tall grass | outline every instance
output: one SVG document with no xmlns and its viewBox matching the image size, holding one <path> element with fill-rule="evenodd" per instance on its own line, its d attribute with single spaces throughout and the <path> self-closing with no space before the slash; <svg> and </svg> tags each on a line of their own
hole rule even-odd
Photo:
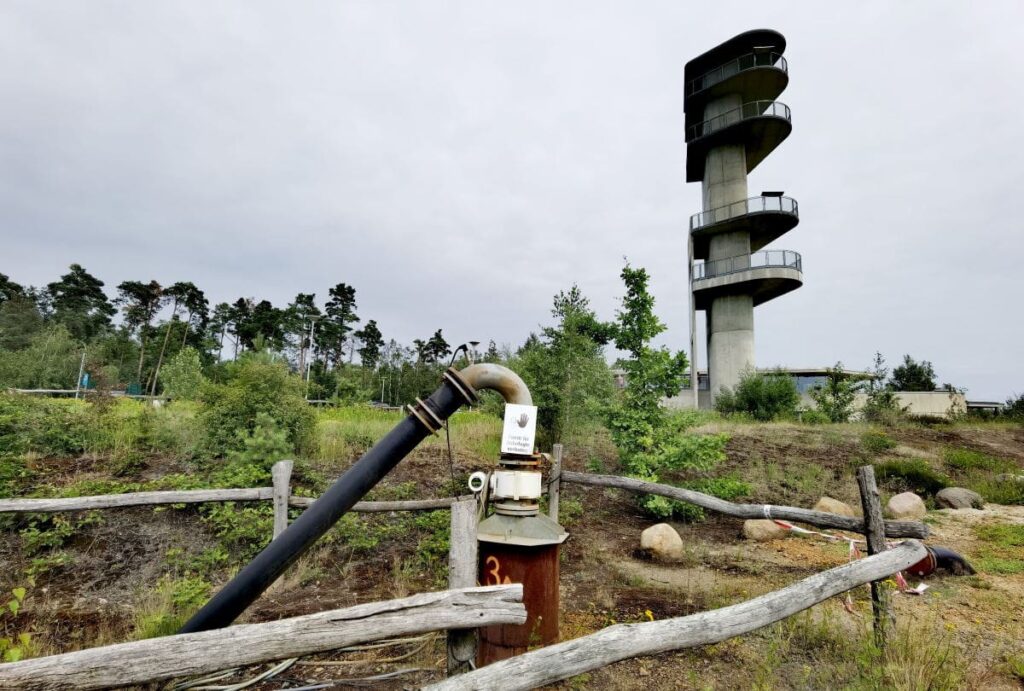
<svg viewBox="0 0 1024 691">
<path fill-rule="evenodd" d="M 388 433 L 405 417 L 405 413 L 398 411 L 386 411 L 360 405 L 353 405 L 319 410 L 310 456 L 319 461 L 345 461 L 361 454 Z M 460 411 L 450 418 L 450 428 L 453 450 L 456 454 L 469 456 L 477 460 L 495 460 L 499 456 L 502 421 L 495 417 L 478 411 Z M 420 446 L 437 449 L 447 448 L 443 431 L 437 435 L 428 437 Z"/>
</svg>

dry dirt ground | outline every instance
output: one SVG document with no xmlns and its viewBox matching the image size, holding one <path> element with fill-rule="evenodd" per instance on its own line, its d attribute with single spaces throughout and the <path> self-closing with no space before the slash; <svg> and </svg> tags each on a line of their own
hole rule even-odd
<svg viewBox="0 0 1024 691">
<path fill-rule="evenodd" d="M 848 561 L 847 546 L 812 537 L 793 537 L 758 543 L 742 540 L 741 521 L 712 515 L 700 523 L 673 523 L 686 545 L 686 558 L 679 564 L 658 564 L 638 551 L 639 533 L 654 522 L 640 511 L 630 495 L 610 490 L 569 486 L 563 494 L 563 521 L 571 533 L 562 553 L 562 639 L 579 637 L 616 623 L 681 616 L 742 601 Z M 852 613 L 838 599 L 824 604 L 794 625 L 778 626 L 705 648 L 624 661 L 555 686 L 568 689 L 878 688 L 856 670 L 858 650 L 848 641 L 864 637 L 871 618 L 867 587 L 852 593 Z M 32 626 L 50 654 L 124 639 L 131 629 L 134 602 L 160 576 L 164 555 L 184 540 L 213 544 L 196 512 L 131 509 L 108 512 L 102 524 L 87 529 L 73 541 L 74 569 L 43 578 L 27 605 Z M 954 685 L 966 688 L 1018 689 L 1023 686 L 1006 661 L 1024 659 L 1024 574 L 981 571 L 974 577 L 937 576 L 926 580 L 930 587 L 923 596 L 894 594 L 901 650 L 924 666 L 938 664 L 927 655 L 957 656 L 962 674 Z M 852 470 L 865 461 L 856 432 L 844 427 L 821 429 L 796 425 L 729 426 L 728 460 L 722 470 L 740 472 L 754 486 L 749 500 L 810 506 L 813 496 L 827 494 L 855 504 L 858 498 Z M 398 536 L 358 559 L 338 548 L 311 555 L 248 612 L 245 621 L 262 621 L 408 594 L 431 587 L 433 576 L 412 564 L 416 546 Z M 439 677 L 445 651 L 442 635 L 387 647 L 312 657 L 249 689 L 296 687 L 331 679 L 360 678 L 414 668 L 422 671 L 375 684 L 377 688 L 412 688 Z M 950 444 L 1012 459 L 1024 469 L 1024 431 L 957 428 L 939 430 L 913 427 L 892 433 L 899 443 L 892 454 L 936 459 Z M 990 506 L 984 511 L 932 511 L 927 519 L 934 533 L 927 543 L 950 547 L 973 561 L 990 549 L 978 536 L 977 526 L 1024 523 L 1024 506 Z M 448 474 L 447 461 L 434 453 L 418 452 L 389 477 L 386 484 L 416 483 L 416 496 L 436 496 Z M 604 444 L 596 442 L 570 450 L 565 464 L 575 470 L 614 469 Z M 12 573 L 27 565 L 14 536 L 0 545 L 0 563 Z M 85 463 L 63 471 L 66 482 L 96 471 Z M 243 670 L 216 685 L 245 680 L 270 667 Z M 458 457 L 456 472 L 479 469 L 480 460 Z M 1024 562 L 1024 546 L 1003 555 Z M 153 473 L 155 463 L 139 472 Z M 901 688 L 916 688 L 912 679 Z"/>
</svg>

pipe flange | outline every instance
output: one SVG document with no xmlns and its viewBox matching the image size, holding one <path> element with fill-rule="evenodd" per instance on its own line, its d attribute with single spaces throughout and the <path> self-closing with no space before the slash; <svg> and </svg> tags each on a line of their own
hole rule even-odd
<svg viewBox="0 0 1024 691">
<path fill-rule="evenodd" d="M 410 405 L 406 406 L 408 413 L 413 416 L 427 429 L 430 434 L 435 435 L 443 427 L 444 423 L 442 419 L 426 403 L 417 397 L 415 400 L 416 406 Z"/>
<path fill-rule="evenodd" d="M 449 383 L 463 398 L 467 405 L 471 405 L 479 402 L 479 397 L 471 385 L 469 385 L 454 368 L 448 368 L 443 375 L 443 379 Z"/>
<path fill-rule="evenodd" d="M 495 512 L 499 514 L 511 516 L 535 516 L 539 514 L 539 504 L 535 503 L 515 502 L 509 502 L 495 501 L 493 505 Z"/>
</svg>

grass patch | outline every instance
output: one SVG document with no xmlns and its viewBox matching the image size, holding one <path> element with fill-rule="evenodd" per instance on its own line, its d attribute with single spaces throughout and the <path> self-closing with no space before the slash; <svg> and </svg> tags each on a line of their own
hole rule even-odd
<svg viewBox="0 0 1024 691">
<path fill-rule="evenodd" d="M 1011 472 L 1017 469 L 1013 461 L 1007 459 L 995 457 L 969 449 L 959 448 L 945 449 L 944 460 L 947 467 L 963 473 L 980 470 L 995 472 Z"/>
<path fill-rule="evenodd" d="M 997 504 L 1008 505 L 1024 505 L 1024 482 L 1018 482 L 1006 480 L 1000 481 L 993 478 L 983 478 L 969 483 L 969 488 L 981 494 L 986 501 Z"/>
<path fill-rule="evenodd" d="M 889 489 L 894 492 L 912 491 L 918 494 L 932 495 L 951 484 L 949 478 L 935 469 L 925 461 L 921 459 L 893 459 L 875 464 L 876 475 L 885 485 Z"/>
<path fill-rule="evenodd" d="M 316 460 L 328 462 L 348 462 L 359 456 L 394 428 L 405 416 L 403 412 L 381 410 L 362 405 L 354 405 L 323 409 L 318 412 L 311 452 Z M 450 417 L 450 430 L 454 452 L 489 461 L 497 460 L 500 451 L 500 443 L 502 420 L 479 411 L 461 411 Z M 419 447 L 435 449 L 447 449 L 444 433 L 427 438 Z"/>
<path fill-rule="evenodd" d="M 1024 525 L 1016 524 L 999 524 L 993 525 L 975 526 L 974 531 L 979 539 L 1003 548 L 1024 547 Z"/>
<path fill-rule="evenodd" d="M 861 445 L 866 452 L 873 455 L 877 455 L 889 450 L 896 448 L 897 442 L 884 433 L 876 430 L 871 430 L 861 434 Z"/>
<path fill-rule="evenodd" d="M 794 688 L 836 688 L 921 690 L 960 689 L 965 682 L 969 659 L 948 635 L 935 635 L 943 629 L 938 622 L 900 621 L 883 652 L 876 647 L 870 625 L 836 616 L 829 606 L 819 606 L 766 628 L 759 636 L 764 640 L 759 661 L 750 681 L 751 688 L 765 689 L 776 688 L 782 679 L 787 679 Z"/>
<path fill-rule="evenodd" d="M 992 525 L 975 526 L 974 531 L 979 540 L 985 543 L 972 560 L 975 566 L 984 573 L 1003 575 L 1013 575 L 1024 573 L 1024 525 L 1010 524 L 996 524 Z"/>
</svg>

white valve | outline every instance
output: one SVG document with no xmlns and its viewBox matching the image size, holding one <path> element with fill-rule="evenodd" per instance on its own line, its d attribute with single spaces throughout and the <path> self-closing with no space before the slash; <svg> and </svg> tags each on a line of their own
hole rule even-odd
<svg viewBox="0 0 1024 691">
<path fill-rule="evenodd" d="M 471 492 L 478 494 L 485 488 L 487 480 L 487 473 L 479 471 L 471 474 L 468 479 L 468 486 Z"/>
<path fill-rule="evenodd" d="M 497 470 L 491 476 L 491 496 L 495 499 L 539 499 L 542 494 L 542 477 L 540 472 L 532 471 L 519 471 Z"/>
</svg>

